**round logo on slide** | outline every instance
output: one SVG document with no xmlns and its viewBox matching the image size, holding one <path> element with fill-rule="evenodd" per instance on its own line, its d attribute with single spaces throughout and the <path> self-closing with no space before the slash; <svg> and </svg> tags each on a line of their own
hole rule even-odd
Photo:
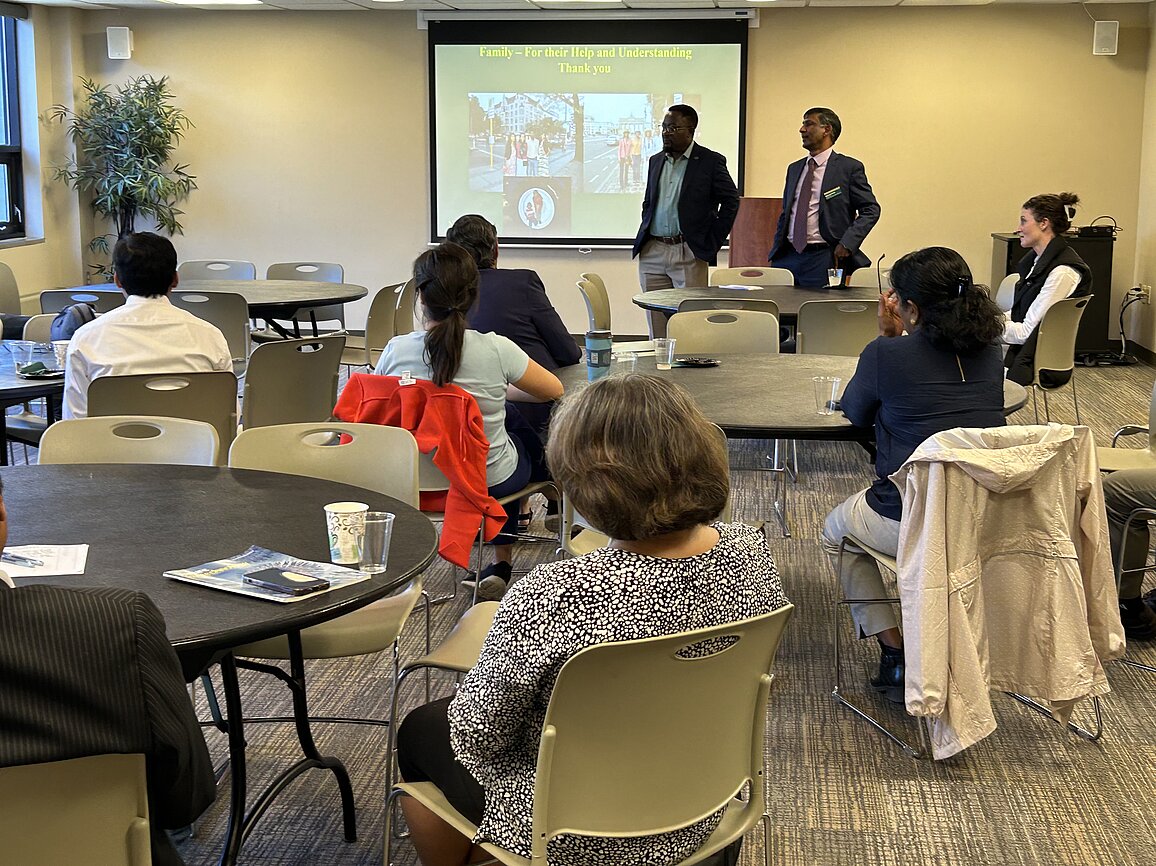
<svg viewBox="0 0 1156 866">
<path fill-rule="evenodd" d="M 518 201 L 518 214 L 521 220 L 528 228 L 539 230 L 548 227 L 555 217 L 555 199 L 551 192 L 539 187 L 533 187 L 523 192 Z"/>
</svg>

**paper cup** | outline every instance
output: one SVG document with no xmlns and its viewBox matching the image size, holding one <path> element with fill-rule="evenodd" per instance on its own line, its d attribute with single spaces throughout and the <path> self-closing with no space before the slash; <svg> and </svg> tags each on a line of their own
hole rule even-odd
<svg viewBox="0 0 1156 866">
<path fill-rule="evenodd" d="M 352 502 L 336 502 L 324 506 L 327 525 L 331 561 L 336 564 L 358 566 L 362 557 L 362 546 L 365 529 L 365 521 L 368 505 L 364 503 Z"/>
</svg>

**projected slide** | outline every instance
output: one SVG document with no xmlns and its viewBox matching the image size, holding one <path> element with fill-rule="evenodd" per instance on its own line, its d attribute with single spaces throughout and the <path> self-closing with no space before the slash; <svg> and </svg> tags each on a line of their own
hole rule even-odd
<svg viewBox="0 0 1156 866">
<path fill-rule="evenodd" d="M 669 104 L 688 103 L 700 112 L 697 141 L 726 155 L 733 175 L 739 177 L 742 46 L 736 42 L 648 44 L 633 42 L 479 42 L 432 45 L 434 237 L 444 237 L 445 230 L 462 213 L 480 213 L 495 223 L 503 240 L 551 243 L 625 243 L 637 230 L 649 158 L 661 150 L 660 124 Z"/>
</svg>

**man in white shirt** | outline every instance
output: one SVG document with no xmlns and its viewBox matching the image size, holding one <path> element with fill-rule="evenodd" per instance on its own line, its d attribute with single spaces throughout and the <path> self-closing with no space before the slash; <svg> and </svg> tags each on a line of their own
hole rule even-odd
<svg viewBox="0 0 1156 866">
<path fill-rule="evenodd" d="M 88 386 L 97 377 L 149 373 L 182 373 L 232 370 L 231 356 L 224 335 L 213 325 L 171 304 L 167 295 L 178 284 L 176 251 L 169 239 L 145 231 L 120 238 L 113 251 L 114 282 L 126 296 L 126 304 L 79 328 L 70 342 L 67 354 L 63 418 L 86 418 Z"/>
</svg>

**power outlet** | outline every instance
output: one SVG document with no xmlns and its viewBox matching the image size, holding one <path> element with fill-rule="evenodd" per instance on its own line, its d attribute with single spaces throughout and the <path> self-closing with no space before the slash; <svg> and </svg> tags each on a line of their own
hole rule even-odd
<svg viewBox="0 0 1156 866">
<path fill-rule="evenodd" d="M 1138 286 L 1140 296 L 1144 305 L 1151 305 L 1151 286 L 1142 284 Z"/>
</svg>

